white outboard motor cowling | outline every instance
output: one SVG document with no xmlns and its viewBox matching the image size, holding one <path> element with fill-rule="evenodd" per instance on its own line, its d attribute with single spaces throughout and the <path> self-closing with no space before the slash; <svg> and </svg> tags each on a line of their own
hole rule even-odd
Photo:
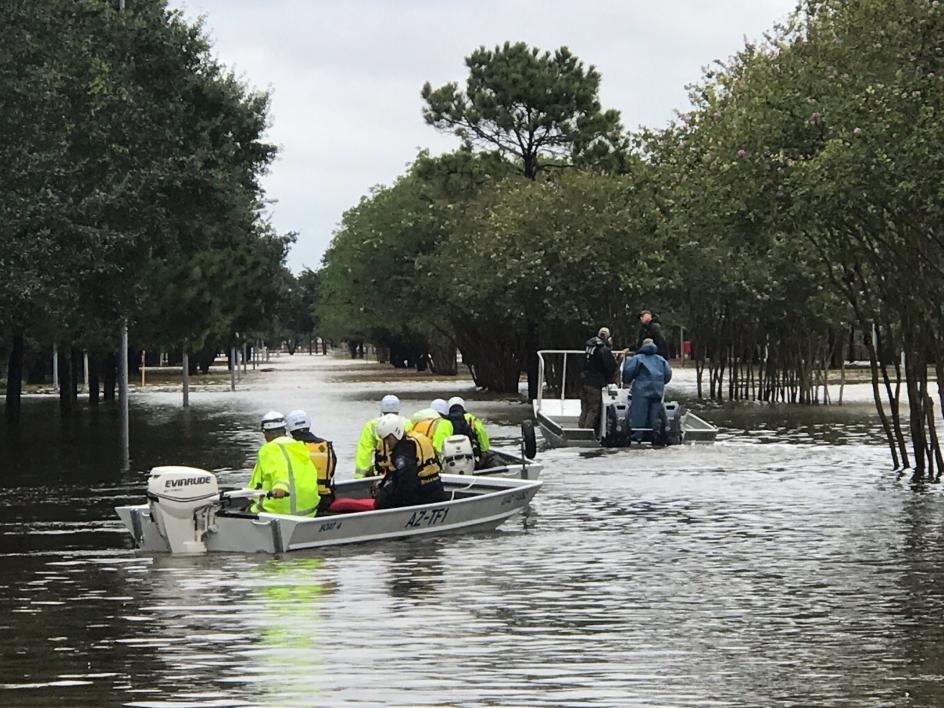
<svg viewBox="0 0 944 708">
<path fill-rule="evenodd" d="M 472 474 L 475 469 L 475 461 L 472 443 L 466 435 L 456 435 L 448 438 L 443 442 L 442 459 L 443 472 L 450 474 Z"/>
<path fill-rule="evenodd" d="M 203 538 L 211 524 L 213 514 L 219 502 L 219 491 L 216 477 L 210 472 L 196 468 L 181 466 L 153 467 L 149 478 L 147 493 L 152 521 L 157 524 L 160 534 L 167 540 L 171 553 L 206 553 L 206 548 Z"/>
</svg>

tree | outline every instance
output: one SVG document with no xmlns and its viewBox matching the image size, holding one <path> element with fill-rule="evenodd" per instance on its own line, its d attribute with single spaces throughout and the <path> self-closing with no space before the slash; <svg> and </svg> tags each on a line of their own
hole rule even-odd
<svg viewBox="0 0 944 708">
<path fill-rule="evenodd" d="M 634 315 L 643 296 L 664 288 L 660 271 L 663 250 L 656 236 L 653 184 L 645 165 L 638 163 L 632 173 L 617 177 L 574 171 L 555 180 L 532 182 L 512 178 L 485 192 L 467 218 L 452 233 L 436 257 L 434 281 L 439 284 L 442 299 L 451 303 L 444 311 L 466 360 L 473 364 L 477 383 L 499 392 L 517 393 L 520 374 L 537 348 L 579 348 L 602 322 L 616 328 L 626 340 L 634 330 Z M 529 389 L 540 384 L 529 371 Z"/>
<path fill-rule="evenodd" d="M 435 89 L 427 82 L 420 93 L 426 104 L 423 113 L 426 122 L 442 131 L 454 133 L 470 145 L 474 144 L 519 158 L 524 176 L 534 180 L 541 169 L 567 160 L 618 167 L 626 146 L 618 111 L 602 109 L 599 100 L 600 75 L 592 65 L 588 68 L 564 46 L 552 53 L 529 47 L 523 42 L 507 43 L 490 51 L 482 46 L 465 59 L 469 73 L 464 94 L 454 82 Z"/>
<path fill-rule="evenodd" d="M 58 342 L 63 354 L 79 344 L 93 355 L 112 351 L 121 320 L 132 321 L 132 335 L 145 342 L 174 346 L 206 340 L 211 334 L 228 337 L 231 327 L 246 331 L 272 312 L 272 273 L 281 267 L 290 238 L 277 236 L 261 220 L 259 177 L 275 153 L 262 139 L 267 120 L 268 96 L 250 91 L 214 61 L 200 26 L 188 24 L 161 0 L 141 0 L 121 13 L 114 4 L 92 0 L 50 0 L 40 5 L 16 0 L 0 5 L 4 39 L 0 46 L 0 88 L 6 99 L 0 115 L 0 252 L 5 276 L 0 285 L 0 327 L 12 337 L 6 417 L 16 422 L 24 336 L 48 345 Z"/>
<path fill-rule="evenodd" d="M 435 264 L 442 246 L 479 193 L 501 175 L 508 175 L 513 168 L 498 156 L 462 150 L 434 158 L 422 152 L 406 174 L 389 187 L 378 187 L 345 214 L 325 256 L 316 312 L 325 334 L 339 339 L 368 340 L 392 354 L 392 360 L 414 362 L 421 354 L 431 354 L 435 372 L 455 374 L 455 341 L 445 313 L 452 301 L 452 293 L 440 295 Z"/>
</svg>

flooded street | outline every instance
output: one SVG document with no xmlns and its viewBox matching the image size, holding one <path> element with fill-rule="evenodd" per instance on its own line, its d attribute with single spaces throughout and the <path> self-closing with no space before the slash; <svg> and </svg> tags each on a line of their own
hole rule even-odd
<svg viewBox="0 0 944 708">
<path fill-rule="evenodd" d="M 281 556 L 213 555 L 195 558 L 136 555 L 112 507 L 142 501 L 147 469 L 158 464 L 187 464 L 215 470 L 224 486 L 245 482 L 258 444 L 257 419 L 268 409 L 306 408 L 318 434 L 336 441 L 340 479 L 351 477 L 356 436 L 384 393 L 400 394 L 405 413 L 424 406 L 435 396 L 463 394 L 501 446 L 511 446 L 528 407 L 506 400 L 477 400 L 470 381 L 426 381 L 371 364 L 283 354 L 269 372 L 250 375 L 236 391 L 197 391 L 185 412 L 175 391 L 139 393 L 131 397 L 132 472 L 122 473 L 115 410 L 106 406 L 61 424 L 53 397 L 25 399 L 23 430 L 0 437 L 0 559 L 0 696 L 9 706 L 86 705 L 182 706 L 391 704 L 408 705 L 823 705 L 930 706 L 944 704 L 942 519 L 944 503 L 937 485 L 916 492 L 890 472 L 887 450 L 871 405 L 808 409 L 746 405 L 697 408 L 703 417 L 724 428 L 716 445 L 624 451 L 542 450 L 544 486 L 525 515 L 514 518 L 492 534 L 358 545 Z"/>
</svg>

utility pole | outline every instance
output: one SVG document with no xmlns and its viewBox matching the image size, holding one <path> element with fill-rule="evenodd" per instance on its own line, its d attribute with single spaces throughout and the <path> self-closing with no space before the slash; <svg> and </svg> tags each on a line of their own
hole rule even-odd
<svg viewBox="0 0 944 708">
<path fill-rule="evenodd" d="M 129 420 L 128 379 L 128 330 L 127 319 L 122 321 L 119 354 L 119 393 L 121 412 L 121 426 L 124 470 L 130 469 L 130 443 Z"/>
</svg>

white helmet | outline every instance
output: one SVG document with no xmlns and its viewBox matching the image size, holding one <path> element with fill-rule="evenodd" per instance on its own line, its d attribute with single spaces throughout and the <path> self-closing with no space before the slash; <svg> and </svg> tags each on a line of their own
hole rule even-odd
<svg viewBox="0 0 944 708">
<path fill-rule="evenodd" d="M 304 410 L 295 410 L 287 414 L 285 418 L 286 429 L 290 433 L 294 431 L 307 429 L 311 429 L 311 420 Z"/>
<path fill-rule="evenodd" d="M 460 406 L 465 412 L 465 402 L 463 398 L 456 396 L 449 399 L 448 404 L 448 409 L 451 410 L 455 406 Z"/>
<path fill-rule="evenodd" d="M 376 426 L 376 435 L 383 441 L 388 435 L 393 435 L 398 441 L 402 439 L 404 435 L 404 423 L 403 418 L 396 414 L 389 413 L 381 416 Z"/>
<path fill-rule="evenodd" d="M 431 401 L 430 407 L 438 413 L 443 416 L 448 416 L 449 407 L 445 399 L 438 398 Z"/>
<path fill-rule="evenodd" d="M 261 427 L 263 431 L 269 431 L 283 429 L 286 427 L 286 422 L 284 417 L 279 411 L 271 410 L 263 416 L 261 423 Z"/>
<path fill-rule="evenodd" d="M 382 415 L 385 414 L 398 414 L 400 410 L 400 401 L 398 397 L 389 393 L 382 398 L 380 409 Z"/>
</svg>

